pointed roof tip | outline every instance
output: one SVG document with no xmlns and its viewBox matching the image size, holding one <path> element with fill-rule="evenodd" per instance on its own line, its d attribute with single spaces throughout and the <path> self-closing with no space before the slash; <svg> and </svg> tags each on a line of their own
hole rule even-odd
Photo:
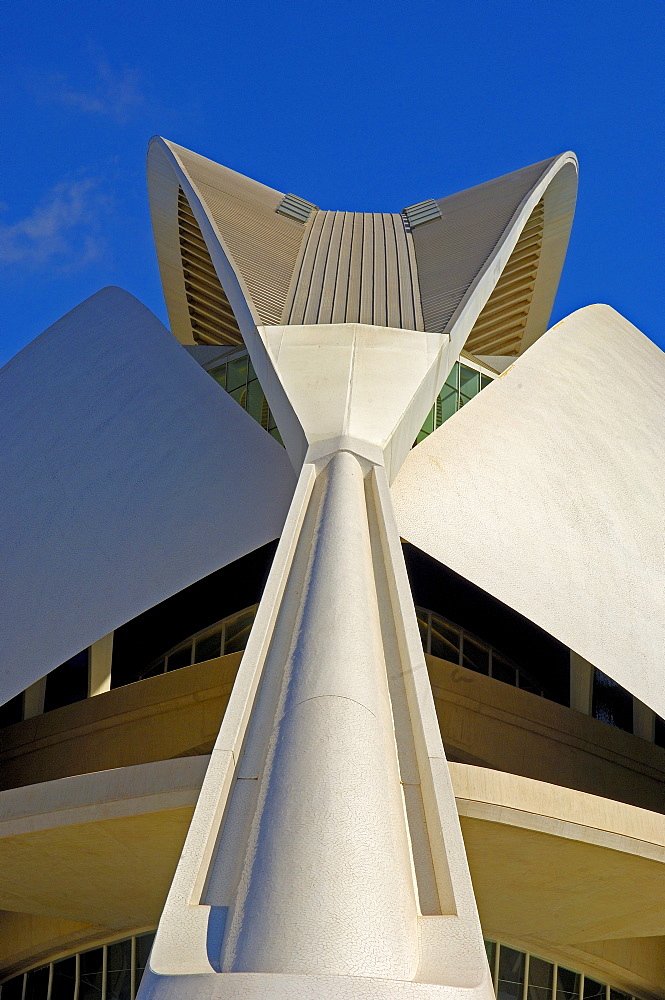
<svg viewBox="0 0 665 1000">
<path fill-rule="evenodd" d="M 515 181 L 522 176 L 541 176 L 556 163 L 562 165 L 567 162 L 572 164 L 579 176 L 579 161 L 574 151 L 568 150 L 558 154 L 530 164 L 525 165 L 514 170 L 488 179 L 477 184 L 435 199 L 439 205 L 449 198 L 453 198 L 466 193 L 477 193 L 483 188 L 502 182 L 511 180 Z"/>
</svg>

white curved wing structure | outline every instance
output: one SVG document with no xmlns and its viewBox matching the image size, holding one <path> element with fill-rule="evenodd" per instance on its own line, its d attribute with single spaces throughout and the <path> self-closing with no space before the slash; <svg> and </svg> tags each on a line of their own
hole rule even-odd
<svg viewBox="0 0 665 1000">
<path fill-rule="evenodd" d="M 665 715 L 663 596 L 665 592 L 665 460 L 662 431 L 665 421 L 665 354 L 611 307 L 595 305 L 576 312 L 554 327 L 503 375 L 409 454 L 392 489 L 401 534 L 410 542 L 534 622 L 617 681 L 661 716 Z"/>
<path fill-rule="evenodd" d="M 107 287 L 62 318 L 13 359 L 0 373 L 0 428 L 5 445 L 0 505 L 2 575 L 7 582 L 0 611 L 2 678 L 0 701 L 6 701 L 72 655 L 146 609 L 280 534 L 296 481 L 284 450 L 247 415 L 187 354 L 152 313 L 125 291 Z"/>
</svg>

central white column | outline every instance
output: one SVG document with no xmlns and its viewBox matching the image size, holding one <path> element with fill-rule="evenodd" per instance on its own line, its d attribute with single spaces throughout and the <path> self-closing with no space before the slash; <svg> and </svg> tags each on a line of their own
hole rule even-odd
<svg viewBox="0 0 665 1000">
<path fill-rule="evenodd" d="M 209 765 L 141 988 L 143 1000 L 490 1000 L 492 988 L 456 810 L 388 485 L 415 437 L 450 366 L 445 336 L 344 324 L 339 327 L 272 328 L 265 333 L 275 367 L 307 440 L 306 454 L 291 457 L 301 463 L 298 484 Z"/>
<path fill-rule="evenodd" d="M 343 451 L 334 455 L 318 477 L 300 544 L 310 550 L 304 577 L 295 571 L 287 588 L 277 629 L 292 630 L 272 734 L 244 868 L 222 964 L 223 971 L 377 976 L 388 978 L 412 978 L 418 963 L 417 914 L 370 546 L 363 471 L 356 456 Z M 266 671 L 280 669 L 269 655 Z"/>
</svg>

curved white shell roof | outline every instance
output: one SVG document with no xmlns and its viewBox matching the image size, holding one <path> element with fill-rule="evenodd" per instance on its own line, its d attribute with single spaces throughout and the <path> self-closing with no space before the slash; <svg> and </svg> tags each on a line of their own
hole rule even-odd
<svg viewBox="0 0 665 1000">
<path fill-rule="evenodd" d="M 610 306 L 596 305 L 579 310 L 550 330 L 501 376 L 409 454 L 392 488 L 401 534 L 410 542 L 534 622 L 613 678 L 659 714 L 665 717 L 665 458 L 662 435 L 665 424 L 665 354 Z"/>
<path fill-rule="evenodd" d="M 0 372 L 0 433 L 3 443 L 3 472 L 0 484 L 0 561 L 5 584 L 0 609 L 0 701 L 6 701 L 72 655 L 142 611 L 280 534 L 296 481 L 285 451 L 200 368 L 153 314 L 127 292 L 107 287 L 79 305 L 24 349 Z"/>
</svg>

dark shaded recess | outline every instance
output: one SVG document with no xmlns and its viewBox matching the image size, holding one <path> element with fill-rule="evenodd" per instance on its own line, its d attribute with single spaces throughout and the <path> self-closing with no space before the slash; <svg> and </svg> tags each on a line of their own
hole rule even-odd
<svg viewBox="0 0 665 1000">
<path fill-rule="evenodd" d="M 260 601 L 274 556 L 277 544 L 276 540 L 259 548 L 197 582 L 138 616 L 116 630 L 114 634 L 112 669 L 112 688 L 134 682 L 151 662 L 189 636 L 242 609 Z"/>
<path fill-rule="evenodd" d="M 594 669 L 592 704 L 592 714 L 594 718 L 629 732 L 633 733 L 633 697 L 627 690 L 597 668 Z"/>
<path fill-rule="evenodd" d="M 569 706 L 570 678 L 569 649 L 545 631 L 489 594 L 441 564 L 410 543 L 404 543 L 403 547 L 408 575 L 415 604 L 436 612 L 482 639 L 509 658 L 541 687 L 549 699 L 564 705 Z"/>
<path fill-rule="evenodd" d="M 6 727 L 22 720 L 23 716 L 23 691 L 0 707 L 0 728 Z"/>
<path fill-rule="evenodd" d="M 44 701 L 44 713 L 85 699 L 89 693 L 88 669 L 89 665 L 89 652 L 86 648 L 47 674 Z"/>
</svg>

